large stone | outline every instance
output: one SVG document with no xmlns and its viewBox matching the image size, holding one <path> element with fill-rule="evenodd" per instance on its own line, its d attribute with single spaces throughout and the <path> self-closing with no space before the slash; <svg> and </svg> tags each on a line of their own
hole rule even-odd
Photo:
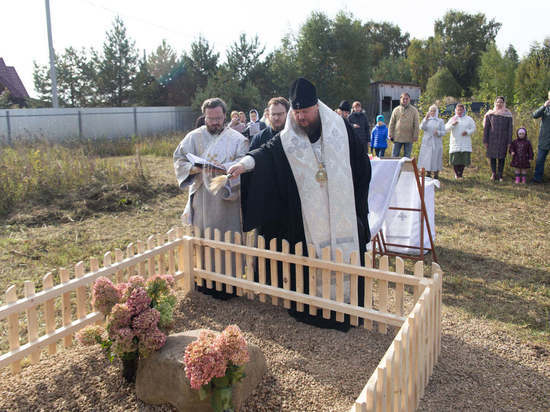
<svg viewBox="0 0 550 412">
<path fill-rule="evenodd" d="M 140 359 L 136 379 L 136 396 L 144 402 L 151 404 L 158 404 L 169 403 L 180 411 L 211 411 L 210 399 L 200 400 L 197 390 L 191 388 L 189 381 L 185 374 L 183 358 L 187 345 L 198 338 L 201 330 L 193 330 L 168 336 L 165 346 L 146 359 Z M 266 363 L 264 355 L 256 345 L 248 344 L 250 360 L 245 366 L 245 378 L 233 387 L 233 405 L 237 411 L 259 383 L 266 370 Z"/>
</svg>

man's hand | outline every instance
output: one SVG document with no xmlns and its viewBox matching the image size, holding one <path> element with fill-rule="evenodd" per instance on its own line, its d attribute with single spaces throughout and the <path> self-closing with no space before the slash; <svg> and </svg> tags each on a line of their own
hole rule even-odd
<svg viewBox="0 0 550 412">
<path fill-rule="evenodd" d="M 357 128 L 361 127 L 360 126 L 359 124 L 354 124 L 353 122 L 352 127 Z"/>
<path fill-rule="evenodd" d="M 462 133 L 462 136 L 467 136 L 468 133 L 465 131 Z"/>
<path fill-rule="evenodd" d="M 550 106 L 550 99 L 548 100 L 544 103 L 544 106 L 546 107 Z"/>
<path fill-rule="evenodd" d="M 193 166 L 190 171 L 189 173 L 190 175 L 194 175 L 200 173 L 201 173 L 201 168 L 196 166 Z"/>
<path fill-rule="evenodd" d="M 246 171 L 244 166 L 242 164 L 238 163 L 229 168 L 228 173 L 232 175 L 232 177 L 238 177 L 238 176 Z"/>
</svg>

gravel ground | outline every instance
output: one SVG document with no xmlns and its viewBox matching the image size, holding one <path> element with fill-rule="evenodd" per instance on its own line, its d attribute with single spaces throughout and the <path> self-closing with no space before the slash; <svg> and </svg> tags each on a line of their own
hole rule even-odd
<svg viewBox="0 0 550 412">
<path fill-rule="evenodd" d="M 181 302 L 175 330 L 206 328 L 221 330 L 228 324 L 235 323 L 241 327 L 248 341 L 261 347 L 267 359 L 268 370 L 261 383 L 243 407 L 243 411 L 348 411 L 394 337 L 395 329 L 384 335 L 354 328 L 347 333 L 321 329 L 298 323 L 281 308 L 241 298 L 223 302 L 194 292 Z M 542 347 L 525 345 L 511 339 L 508 335 L 496 332 L 488 322 L 465 318 L 445 309 L 443 321 L 442 353 L 418 410 L 442 411 L 447 410 L 550 410 L 550 354 Z M 118 363 L 110 364 L 97 348 L 76 347 L 53 356 L 44 355 L 42 362 L 24 368 L 20 376 L 14 378 L 7 368 L 0 375 L 0 411 L 107 410 L 172 411 L 168 405 L 154 407 L 146 405 L 136 399 L 133 386 L 123 382 Z"/>
</svg>

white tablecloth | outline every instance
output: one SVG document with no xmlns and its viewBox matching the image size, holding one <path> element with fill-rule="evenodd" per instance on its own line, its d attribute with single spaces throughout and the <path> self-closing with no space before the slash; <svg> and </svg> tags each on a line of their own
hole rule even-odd
<svg viewBox="0 0 550 412">
<path fill-rule="evenodd" d="M 415 178 L 414 172 L 401 169 L 407 158 L 382 160 L 378 159 L 371 160 L 372 174 L 368 198 L 369 204 L 369 224 L 372 238 L 382 228 L 387 243 L 394 243 L 420 247 L 420 213 L 416 211 L 389 210 L 389 207 L 420 208 L 420 199 Z M 434 211 L 435 201 L 434 188 L 439 186 L 439 181 L 426 177 L 424 199 L 433 239 L 435 240 L 435 230 Z M 391 252 L 418 254 L 418 249 L 387 247 Z M 424 247 L 430 247 L 429 239 L 426 226 L 424 229 Z"/>
</svg>

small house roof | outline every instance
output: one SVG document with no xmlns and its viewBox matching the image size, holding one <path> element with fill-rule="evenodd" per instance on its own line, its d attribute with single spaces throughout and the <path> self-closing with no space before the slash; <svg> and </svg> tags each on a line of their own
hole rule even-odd
<svg viewBox="0 0 550 412">
<path fill-rule="evenodd" d="M 14 67 L 10 66 L 6 66 L 4 60 L 0 56 L 0 83 L 9 90 L 12 96 L 18 98 L 28 98 L 29 96 L 21 80 Z"/>
</svg>

